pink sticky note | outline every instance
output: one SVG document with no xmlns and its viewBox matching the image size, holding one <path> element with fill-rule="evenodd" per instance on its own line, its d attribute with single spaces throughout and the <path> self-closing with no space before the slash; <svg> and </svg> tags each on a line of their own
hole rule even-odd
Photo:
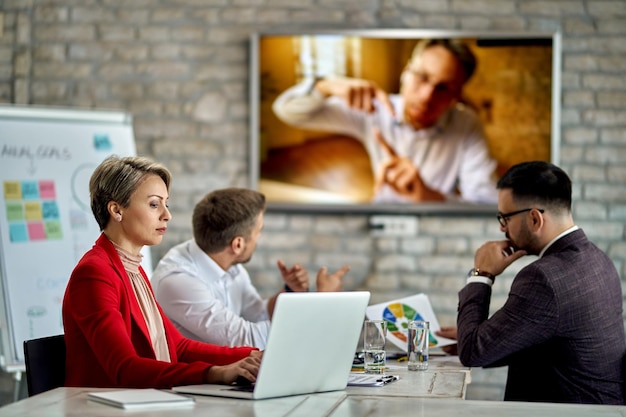
<svg viewBox="0 0 626 417">
<path fill-rule="evenodd" d="M 41 222 L 31 222 L 33 223 L 28 223 L 28 229 L 29 239 L 32 240 L 44 240 L 46 239 L 46 235 L 43 223 Z"/>
<path fill-rule="evenodd" d="M 50 180 L 42 180 L 39 182 L 39 186 L 40 198 L 45 199 L 54 199 L 56 198 L 56 194 L 54 181 Z"/>
</svg>

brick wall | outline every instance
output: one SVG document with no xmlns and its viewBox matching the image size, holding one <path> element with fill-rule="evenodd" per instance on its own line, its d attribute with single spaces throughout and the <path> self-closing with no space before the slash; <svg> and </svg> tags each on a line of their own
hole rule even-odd
<svg viewBox="0 0 626 417">
<path fill-rule="evenodd" d="M 0 102 L 126 110 L 133 114 L 138 152 L 164 162 L 174 174 L 170 205 L 174 215 L 165 242 L 152 250 L 155 261 L 171 246 L 189 237 L 192 205 L 208 190 L 229 186 L 246 186 L 248 165 L 248 39 L 252 32 L 278 28 L 421 28 L 467 30 L 560 31 L 563 39 L 560 165 L 570 173 L 575 185 L 574 217 L 592 239 L 611 256 L 623 278 L 625 269 L 626 179 L 626 0 L 438 0 L 135 0 L 126 3 L 113 0 L 0 0 Z M 374 303 L 422 292 L 428 293 L 442 324 L 454 324 L 458 290 L 473 261 L 473 251 L 486 239 L 501 238 L 495 216 L 422 215 L 419 219 L 417 236 L 409 238 L 379 238 L 369 235 L 366 215 L 317 215 L 268 212 L 264 234 L 249 269 L 261 291 L 268 295 L 280 286 L 275 260 L 304 263 L 312 272 L 324 264 L 332 269 L 346 263 L 352 266 L 345 287 L 371 289 Z M 502 399 L 505 373 L 501 370 L 475 370 L 469 398 Z M 517 262 L 494 286 L 493 309 L 504 302 L 513 275 L 525 262 Z"/>
</svg>

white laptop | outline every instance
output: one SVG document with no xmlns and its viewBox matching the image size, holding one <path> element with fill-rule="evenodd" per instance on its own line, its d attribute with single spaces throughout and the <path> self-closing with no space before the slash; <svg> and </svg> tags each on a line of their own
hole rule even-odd
<svg viewBox="0 0 626 417">
<path fill-rule="evenodd" d="M 211 384 L 190 385 L 173 387 L 174 391 L 181 393 L 250 399 L 260 399 L 338 390 L 345 390 L 352 365 L 370 295 L 367 291 L 342 292 L 282 293 L 277 298 L 267 343 L 256 382 L 252 387 Z"/>
</svg>

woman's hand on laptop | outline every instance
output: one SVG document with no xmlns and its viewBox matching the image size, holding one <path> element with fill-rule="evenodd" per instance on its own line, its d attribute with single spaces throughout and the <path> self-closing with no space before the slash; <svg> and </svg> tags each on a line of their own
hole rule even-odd
<svg viewBox="0 0 626 417">
<path fill-rule="evenodd" d="M 255 382 L 259 369 L 263 353 L 262 351 L 255 350 L 250 352 L 249 356 L 231 364 L 221 366 L 215 365 L 208 369 L 206 373 L 205 380 L 206 383 L 211 383 L 232 384 L 241 379 L 242 378 L 251 382 Z"/>
</svg>

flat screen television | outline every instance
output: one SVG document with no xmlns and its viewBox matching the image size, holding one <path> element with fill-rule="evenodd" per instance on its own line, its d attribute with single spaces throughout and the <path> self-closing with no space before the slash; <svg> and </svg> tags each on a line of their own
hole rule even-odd
<svg viewBox="0 0 626 417">
<path fill-rule="evenodd" d="M 305 126 L 286 122 L 275 108 L 276 100 L 287 90 L 297 85 L 307 94 L 312 94 L 313 85 L 321 79 L 355 78 L 368 80 L 390 95 L 399 94 L 412 53 L 417 43 L 426 39 L 457 39 L 469 48 L 476 59 L 475 71 L 464 86 L 455 106 L 471 112 L 478 117 L 487 153 L 495 168 L 492 175 L 495 179 L 516 163 L 532 160 L 544 160 L 558 164 L 559 149 L 560 79 L 560 36 L 558 32 L 542 33 L 517 33 L 390 29 L 370 30 L 333 30 L 253 33 L 251 39 L 250 80 L 250 185 L 266 195 L 269 210 L 309 212 L 364 213 L 491 213 L 496 210 L 495 201 L 470 201 L 458 193 L 449 193 L 444 201 L 387 200 L 375 196 L 379 175 L 372 163 L 373 153 L 370 146 L 348 129 L 337 131 L 324 126 Z M 447 140 L 436 135 L 424 154 L 435 164 L 440 154 L 436 150 L 436 140 Z M 401 125 L 402 116 L 394 115 Z M 318 93 L 318 104 L 324 97 Z M 421 160 L 425 169 L 428 161 Z"/>
</svg>

